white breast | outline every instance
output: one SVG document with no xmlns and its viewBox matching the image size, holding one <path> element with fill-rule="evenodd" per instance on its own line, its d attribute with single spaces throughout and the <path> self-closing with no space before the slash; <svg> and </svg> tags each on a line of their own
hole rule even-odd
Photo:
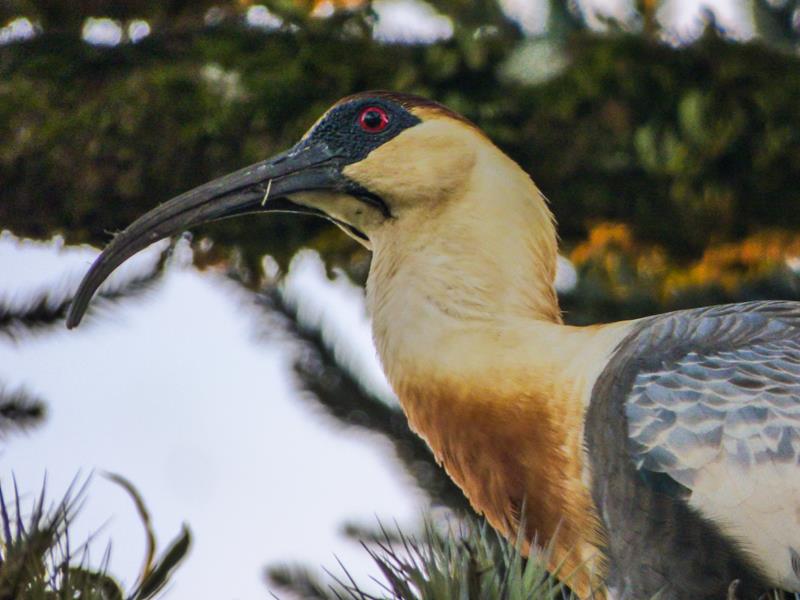
<svg viewBox="0 0 800 600">
<path fill-rule="evenodd" d="M 744 467 L 724 453 L 718 460 L 705 466 L 695 480 L 695 485 L 690 501 L 691 506 L 720 526 L 723 532 L 738 542 L 775 585 L 790 591 L 800 592 L 800 577 L 795 569 L 800 570 L 800 488 L 800 468 L 794 464 L 762 463 Z"/>
</svg>

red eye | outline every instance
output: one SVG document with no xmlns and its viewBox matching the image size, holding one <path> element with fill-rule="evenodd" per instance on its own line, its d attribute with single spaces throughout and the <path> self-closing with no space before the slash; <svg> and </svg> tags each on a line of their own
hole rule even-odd
<svg viewBox="0 0 800 600">
<path fill-rule="evenodd" d="M 363 109 L 358 118 L 359 126 L 365 131 L 369 133 L 378 133 L 384 130 L 388 125 L 389 121 L 389 117 L 385 110 L 379 107 L 371 106 Z"/>
</svg>

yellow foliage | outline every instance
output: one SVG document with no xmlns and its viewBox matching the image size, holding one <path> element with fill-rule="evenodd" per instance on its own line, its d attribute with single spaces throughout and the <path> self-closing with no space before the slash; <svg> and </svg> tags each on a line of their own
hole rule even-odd
<svg viewBox="0 0 800 600">
<path fill-rule="evenodd" d="M 627 224 L 604 222 L 592 227 L 587 240 L 579 245 L 572 251 L 570 258 L 582 276 L 587 275 L 601 280 L 609 287 L 613 296 L 621 299 L 630 295 L 636 288 L 657 282 L 664 277 L 667 265 L 667 256 L 663 249 L 655 245 L 647 245 L 638 242 Z"/>
<path fill-rule="evenodd" d="M 583 278 L 591 278 L 593 285 L 601 285 L 613 298 L 624 299 L 635 293 L 649 295 L 661 302 L 696 289 L 720 288 L 729 294 L 734 294 L 741 286 L 769 276 L 777 270 L 800 265 L 800 233 L 778 230 L 766 230 L 758 232 L 738 242 L 711 245 L 699 260 L 686 266 L 669 260 L 666 252 L 662 247 L 637 241 L 630 228 L 625 224 L 604 222 L 592 227 L 587 240 L 578 245 L 569 256 Z"/>
<path fill-rule="evenodd" d="M 733 292 L 744 283 L 750 282 L 766 276 L 778 269 L 784 268 L 800 256 L 800 234 L 781 230 L 769 230 L 756 233 L 739 242 L 716 245 L 708 248 L 698 262 L 685 269 L 673 269 L 664 281 L 663 290 L 665 294 L 678 292 L 687 288 L 696 287 L 720 286 L 727 292 Z"/>
<path fill-rule="evenodd" d="M 580 266 L 589 261 L 607 253 L 610 249 L 615 248 L 627 253 L 635 252 L 635 246 L 632 233 L 626 224 L 604 222 L 593 227 L 590 231 L 588 239 L 576 247 L 571 254 L 570 258 L 576 266 Z"/>
</svg>

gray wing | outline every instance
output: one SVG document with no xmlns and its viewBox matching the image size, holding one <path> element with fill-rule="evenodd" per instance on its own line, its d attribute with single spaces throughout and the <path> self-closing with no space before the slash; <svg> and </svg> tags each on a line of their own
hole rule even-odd
<svg viewBox="0 0 800 600">
<path fill-rule="evenodd" d="M 800 453 L 800 304 L 783 302 L 741 304 L 673 313 L 650 320 L 621 350 L 632 355 L 649 355 L 648 364 L 639 364 L 624 405 L 628 426 L 630 452 L 637 468 L 667 475 L 692 491 L 696 486 L 698 474 L 709 465 L 723 460 L 746 471 L 758 465 L 798 464 Z"/>
<path fill-rule="evenodd" d="M 737 545 L 773 585 L 800 592 L 800 302 L 758 302 L 683 311 L 642 320 L 616 351 L 595 390 L 603 395 L 594 414 L 611 420 L 592 420 L 593 439 L 617 449 L 604 455 L 629 460 L 644 485 L 657 494 L 673 497 Z M 659 500 L 625 500 L 624 493 L 640 494 L 640 488 L 614 485 L 612 469 L 608 482 L 597 487 L 599 501 L 613 497 L 613 485 L 625 491 L 616 501 L 631 507 L 643 502 L 652 506 Z M 637 532 L 664 518 L 662 512 L 650 510 L 647 518 L 633 527 Z M 664 530 L 666 535 L 676 527 L 689 527 L 686 515 Z M 622 528 L 629 514 L 622 511 L 616 518 Z M 615 414 L 624 418 L 615 425 Z"/>
<path fill-rule="evenodd" d="M 661 555 L 631 541 L 648 531 L 651 538 L 687 535 L 675 532 L 693 528 L 692 546 L 706 547 L 692 555 L 685 542 L 672 540 L 671 552 L 688 556 L 686 566 L 702 564 L 705 569 L 737 577 L 744 571 L 787 590 L 800 591 L 800 302 L 753 302 L 670 313 L 639 322 L 614 355 L 595 390 L 603 394 L 590 427 L 595 442 L 606 432 L 605 444 L 616 449 L 604 454 L 612 462 L 605 481 L 596 486 L 595 496 L 608 516 L 607 525 L 622 531 L 610 533 L 618 548 L 630 547 L 625 560 L 669 573 Z M 640 484 L 624 479 L 627 467 Z M 652 490 L 652 495 L 642 494 L 639 485 Z M 710 556 L 728 556 L 724 560 L 704 558 Z M 597 417 L 611 418 L 604 426 Z M 615 478 L 614 465 L 622 465 Z"/>
</svg>

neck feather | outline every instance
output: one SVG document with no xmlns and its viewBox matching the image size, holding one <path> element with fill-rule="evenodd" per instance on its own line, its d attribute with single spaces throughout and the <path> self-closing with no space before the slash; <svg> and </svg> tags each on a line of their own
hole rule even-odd
<svg viewBox="0 0 800 600">
<path fill-rule="evenodd" d="M 466 330 L 492 331 L 493 327 L 504 329 L 517 320 L 561 323 L 554 283 L 557 253 L 557 241 L 552 216 L 542 195 L 525 172 L 493 146 L 483 151 L 462 188 L 454 196 L 435 206 L 413 211 L 388 224 L 373 240 L 374 254 L 368 285 L 368 304 L 372 315 L 375 341 L 390 378 L 394 365 L 406 363 L 413 355 L 426 362 L 426 350 L 436 353 L 446 346 L 443 342 Z"/>
<path fill-rule="evenodd" d="M 629 324 L 580 328 L 562 326 L 554 285 L 557 243 L 553 219 L 540 192 L 518 166 L 493 147 L 482 147 L 462 188 L 444 200 L 409 210 L 370 234 L 374 251 L 367 291 L 375 341 L 385 371 L 402 404 L 412 428 L 427 440 L 433 451 L 479 512 L 484 513 L 495 528 L 514 540 L 521 519 L 529 526 L 525 539 L 537 535 L 544 541 L 557 532 L 551 566 L 562 565 L 566 572 L 590 570 L 597 556 L 596 523 L 585 479 L 582 438 L 583 413 L 594 382 Z M 587 597 L 596 577 L 579 575 L 572 580 L 582 598 Z"/>
</svg>

